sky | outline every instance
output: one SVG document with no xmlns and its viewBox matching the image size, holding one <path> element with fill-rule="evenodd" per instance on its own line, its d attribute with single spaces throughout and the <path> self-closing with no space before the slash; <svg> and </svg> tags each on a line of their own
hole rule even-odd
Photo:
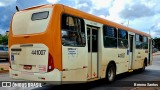
<svg viewBox="0 0 160 90">
<path fill-rule="evenodd" d="M 15 7 L 18 6 L 20 10 L 34 6 L 38 5 L 47 4 L 53 4 L 57 3 L 66 5 L 71 7 L 94 15 L 102 18 L 105 19 L 130 27 L 149 34 L 150 33 L 153 38 L 158 37 L 160 37 L 160 4 L 159 6 L 160 0 L 0 0 L 0 34 L 4 34 L 5 32 L 9 30 L 10 23 L 12 18 L 12 16 L 16 11 Z"/>
</svg>

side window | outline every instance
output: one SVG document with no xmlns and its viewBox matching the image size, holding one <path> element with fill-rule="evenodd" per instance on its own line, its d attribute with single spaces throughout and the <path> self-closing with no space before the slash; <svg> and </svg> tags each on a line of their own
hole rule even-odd
<svg viewBox="0 0 160 90">
<path fill-rule="evenodd" d="M 104 43 L 104 47 L 109 48 L 113 48 L 117 47 L 117 32 L 116 28 L 108 26 L 103 25 L 105 26 L 103 26 L 103 31 Z"/>
<path fill-rule="evenodd" d="M 121 48 L 128 48 L 128 32 L 124 30 L 118 29 L 118 47 Z"/>
<path fill-rule="evenodd" d="M 62 42 L 63 46 L 69 46 L 82 47 L 86 45 L 85 34 L 84 22 L 83 19 L 82 19 L 75 17 L 65 14 L 62 15 L 61 27 L 62 31 L 61 29 L 62 37 Z"/>
<path fill-rule="evenodd" d="M 135 36 L 136 42 L 136 49 L 142 49 L 142 47 L 143 37 L 140 35 L 136 34 L 136 38 Z"/>
<path fill-rule="evenodd" d="M 148 38 L 144 36 L 143 35 L 143 39 L 142 48 L 144 49 L 148 49 Z"/>
</svg>

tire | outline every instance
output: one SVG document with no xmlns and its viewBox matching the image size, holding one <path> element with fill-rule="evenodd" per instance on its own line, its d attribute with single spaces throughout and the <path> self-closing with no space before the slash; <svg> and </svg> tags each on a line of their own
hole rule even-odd
<svg viewBox="0 0 160 90">
<path fill-rule="evenodd" d="M 106 79 L 108 83 L 110 83 L 114 81 L 115 79 L 116 73 L 116 69 L 114 65 L 112 64 L 110 64 L 107 69 L 106 74 Z"/>
</svg>

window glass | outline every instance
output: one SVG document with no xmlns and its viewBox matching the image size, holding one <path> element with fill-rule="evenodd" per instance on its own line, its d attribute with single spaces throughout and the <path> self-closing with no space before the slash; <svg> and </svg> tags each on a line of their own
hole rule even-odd
<svg viewBox="0 0 160 90">
<path fill-rule="evenodd" d="M 136 39 L 135 37 L 136 41 L 136 49 L 142 49 L 143 37 L 143 36 L 136 34 Z"/>
<path fill-rule="evenodd" d="M 118 32 L 118 37 L 124 39 L 128 39 L 128 35 L 127 31 L 126 31 L 119 29 Z"/>
<path fill-rule="evenodd" d="M 121 48 L 128 48 L 128 32 L 124 30 L 118 29 L 118 47 Z"/>
<path fill-rule="evenodd" d="M 148 49 L 148 38 L 144 36 L 143 39 L 142 48 L 144 49 Z"/>
<path fill-rule="evenodd" d="M 141 43 L 142 44 L 143 43 L 136 41 L 136 49 L 141 49 L 142 47 Z"/>
<path fill-rule="evenodd" d="M 148 42 L 148 38 L 144 36 L 143 38 L 143 42 Z"/>
<path fill-rule="evenodd" d="M 105 37 L 104 40 L 104 46 L 109 48 L 116 47 L 117 47 L 117 39 L 115 38 Z"/>
<path fill-rule="evenodd" d="M 104 35 L 108 37 L 117 37 L 117 32 L 116 28 L 111 27 L 107 26 L 104 26 Z"/>
<path fill-rule="evenodd" d="M 118 47 L 121 48 L 128 48 L 128 40 L 126 39 L 118 39 Z"/>
<path fill-rule="evenodd" d="M 31 19 L 32 21 L 37 20 L 47 19 L 49 14 L 49 11 L 43 11 L 45 12 L 41 12 L 33 13 Z"/>
<path fill-rule="evenodd" d="M 143 36 L 139 35 L 139 38 L 140 42 L 143 42 Z"/>
<path fill-rule="evenodd" d="M 139 35 L 137 33 L 136 35 L 136 41 L 141 41 L 139 39 Z"/>
<path fill-rule="evenodd" d="M 103 27 L 103 31 L 104 43 L 104 47 L 110 48 L 117 47 L 117 32 L 116 28 L 107 26 L 104 25 Z"/>
<path fill-rule="evenodd" d="M 62 32 L 62 42 L 63 46 L 79 46 L 77 47 L 85 46 L 86 42 L 85 38 L 85 34 L 84 23 L 83 19 L 82 19 L 75 17 L 65 14 L 63 14 L 62 17 L 61 28 L 62 26 L 61 34 Z"/>
</svg>

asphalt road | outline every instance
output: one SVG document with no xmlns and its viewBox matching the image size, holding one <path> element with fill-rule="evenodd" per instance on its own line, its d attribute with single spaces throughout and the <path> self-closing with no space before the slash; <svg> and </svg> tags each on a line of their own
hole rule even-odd
<svg viewBox="0 0 160 90">
<path fill-rule="evenodd" d="M 85 90 L 160 90 L 160 82 L 158 83 L 159 87 L 134 87 L 133 83 L 137 83 L 137 81 L 148 81 L 146 82 L 153 81 L 160 81 L 160 55 L 153 57 L 153 65 L 150 66 L 146 68 L 147 69 L 143 72 L 136 71 L 131 73 L 127 73 L 121 74 L 116 77 L 116 81 L 110 84 L 107 84 L 105 81 L 105 79 L 99 80 L 92 82 L 85 83 L 81 84 L 63 85 L 56 86 L 54 85 L 49 84 L 42 86 L 44 87 L 38 88 L 14 88 L 10 89 L 4 88 L 0 88 L 0 90 L 26 90 L 30 89 L 37 90 L 54 90 L 65 89 L 74 90 L 78 89 Z M 14 80 L 10 79 L 8 73 L 4 73 L 6 74 L 0 74 L 0 81 L 12 81 Z"/>
</svg>

